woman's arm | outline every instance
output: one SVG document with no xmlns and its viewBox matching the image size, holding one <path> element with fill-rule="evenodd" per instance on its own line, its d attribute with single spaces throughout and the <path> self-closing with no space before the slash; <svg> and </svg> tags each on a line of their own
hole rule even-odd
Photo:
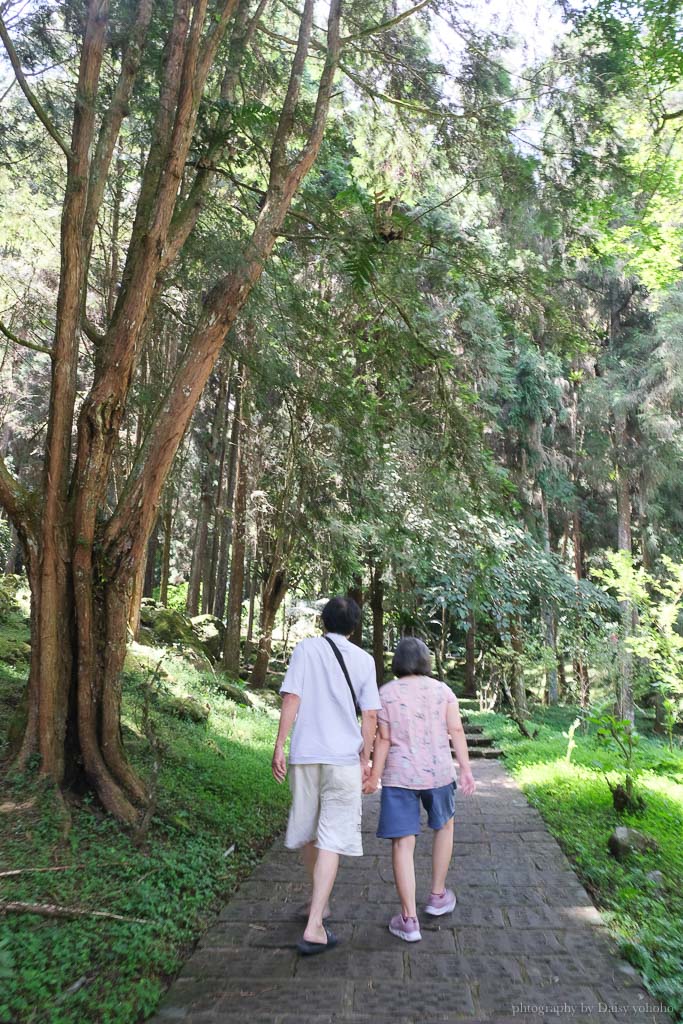
<svg viewBox="0 0 683 1024">
<path fill-rule="evenodd" d="M 473 795 L 475 788 L 475 783 L 470 766 L 466 735 L 463 726 L 457 702 L 447 704 L 447 727 L 455 752 L 457 761 L 461 770 L 460 781 L 460 788 L 464 796 Z"/>
</svg>

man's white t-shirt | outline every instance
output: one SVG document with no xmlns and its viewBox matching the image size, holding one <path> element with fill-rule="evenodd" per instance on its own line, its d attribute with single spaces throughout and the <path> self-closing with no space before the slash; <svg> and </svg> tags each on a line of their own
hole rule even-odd
<svg viewBox="0 0 683 1024">
<path fill-rule="evenodd" d="M 301 641 L 294 649 L 279 693 L 295 693 L 301 700 L 292 733 L 289 758 L 289 764 L 323 764 L 348 765 L 356 762 L 362 749 L 362 736 L 347 681 L 329 643 L 322 636 Z M 327 634 L 343 657 L 361 710 L 380 710 L 381 706 L 376 680 L 376 670 L 373 658 L 359 647 L 340 634 Z"/>
</svg>

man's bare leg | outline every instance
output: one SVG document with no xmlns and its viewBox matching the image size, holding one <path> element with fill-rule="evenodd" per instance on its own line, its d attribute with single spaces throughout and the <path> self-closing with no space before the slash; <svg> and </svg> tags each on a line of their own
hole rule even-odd
<svg viewBox="0 0 683 1024">
<path fill-rule="evenodd" d="M 323 916 L 326 909 L 329 905 L 329 900 L 336 877 L 339 863 L 339 854 L 326 850 L 318 850 L 313 875 L 313 886 L 310 911 L 307 925 L 304 931 L 304 939 L 310 942 L 327 943 L 327 937 L 323 924 Z"/>
<path fill-rule="evenodd" d="M 301 857 L 308 876 L 312 893 L 314 881 L 314 872 L 318 854 L 318 849 L 312 840 L 301 848 Z M 309 915 L 311 908 L 311 899 L 302 907 L 302 911 Z M 330 912 L 329 900 L 323 914 L 324 918 L 330 917 Z"/>
</svg>

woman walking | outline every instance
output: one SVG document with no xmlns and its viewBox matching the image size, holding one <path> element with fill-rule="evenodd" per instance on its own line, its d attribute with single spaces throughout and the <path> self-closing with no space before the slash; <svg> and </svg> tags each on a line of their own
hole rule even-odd
<svg viewBox="0 0 683 1024">
<path fill-rule="evenodd" d="M 475 793 L 475 782 L 470 768 L 467 744 L 456 697 L 447 685 L 431 677 L 431 657 L 427 646 L 418 638 L 408 637 L 399 642 L 394 656 L 392 668 L 396 678 L 380 688 L 381 709 L 378 713 L 379 732 L 375 742 L 372 771 L 364 787 L 366 793 L 374 792 L 382 779 L 380 818 L 376 836 L 392 840 L 392 860 L 395 880 L 402 912 L 391 918 L 389 932 L 406 941 L 420 941 L 421 935 L 417 914 L 414 854 L 416 837 L 420 832 L 420 804 L 425 808 L 433 835 L 431 890 L 424 909 L 427 914 L 438 916 L 451 912 L 457 903 L 454 892 L 446 887 L 446 878 L 452 855 L 456 781 L 451 742 L 460 768 L 460 790 L 465 797 Z"/>
</svg>

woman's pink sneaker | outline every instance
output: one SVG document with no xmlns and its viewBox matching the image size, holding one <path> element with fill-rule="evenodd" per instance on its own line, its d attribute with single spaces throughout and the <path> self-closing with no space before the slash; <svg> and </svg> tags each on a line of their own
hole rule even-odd
<svg viewBox="0 0 683 1024">
<path fill-rule="evenodd" d="M 427 904 L 425 907 L 425 912 L 433 916 L 440 916 L 452 912 L 456 904 L 456 897 L 453 891 L 449 889 L 445 889 L 441 895 L 431 893 Z"/>
<path fill-rule="evenodd" d="M 422 937 L 418 920 L 416 917 L 404 918 L 402 914 L 396 914 L 391 920 L 388 927 L 390 932 L 394 935 L 408 942 L 413 942 L 420 941 Z"/>
</svg>

